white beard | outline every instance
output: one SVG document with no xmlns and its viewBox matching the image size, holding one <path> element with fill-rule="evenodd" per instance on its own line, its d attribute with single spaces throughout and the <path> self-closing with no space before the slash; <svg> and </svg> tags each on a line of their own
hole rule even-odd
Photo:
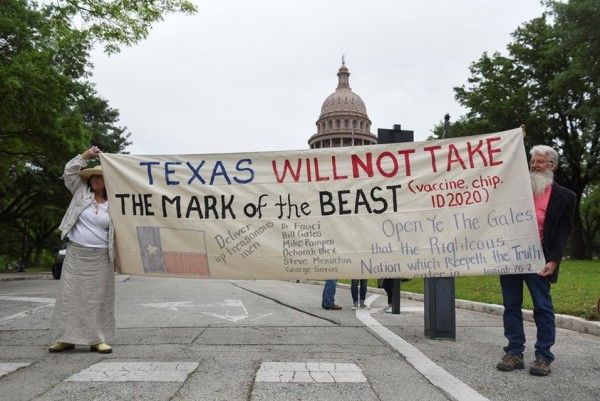
<svg viewBox="0 0 600 401">
<path fill-rule="evenodd" d="M 531 182 L 533 192 L 534 196 L 538 196 L 544 193 L 548 186 L 553 183 L 553 172 L 549 171 L 541 172 L 534 171 L 530 172 Z"/>
</svg>

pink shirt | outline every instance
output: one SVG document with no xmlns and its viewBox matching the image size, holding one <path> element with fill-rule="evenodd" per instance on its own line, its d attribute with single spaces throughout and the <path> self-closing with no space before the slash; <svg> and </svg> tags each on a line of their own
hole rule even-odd
<svg viewBox="0 0 600 401">
<path fill-rule="evenodd" d="M 544 193 L 536 197 L 534 194 L 534 202 L 536 213 L 540 238 L 543 242 L 543 230 L 545 218 L 546 211 L 549 200 L 552 190 L 552 185 L 549 185 L 544 192 Z"/>
</svg>

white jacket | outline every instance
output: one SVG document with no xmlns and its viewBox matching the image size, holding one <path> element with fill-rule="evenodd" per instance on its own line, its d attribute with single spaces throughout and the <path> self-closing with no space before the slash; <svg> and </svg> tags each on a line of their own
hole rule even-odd
<svg viewBox="0 0 600 401">
<path fill-rule="evenodd" d="M 64 239 L 77 221 L 81 213 L 87 206 L 91 204 L 94 198 L 94 194 L 88 186 L 86 181 L 82 180 L 79 176 L 80 170 L 87 165 L 87 160 L 82 159 L 81 155 L 78 155 L 65 164 L 64 175 L 65 184 L 73 196 L 59 227 L 61 231 L 61 238 Z M 111 220 L 109 224 L 109 229 L 108 248 L 110 261 L 114 263 L 114 228 Z"/>
</svg>

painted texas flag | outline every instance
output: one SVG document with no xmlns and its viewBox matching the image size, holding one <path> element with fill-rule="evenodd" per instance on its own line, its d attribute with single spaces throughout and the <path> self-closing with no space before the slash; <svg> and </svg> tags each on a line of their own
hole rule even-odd
<svg viewBox="0 0 600 401">
<path fill-rule="evenodd" d="M 204 231 L 183 229 L 176 229 L 161 227 L 137 226 L 137 234 L 143 267 L 146 273 L 191 274 L 201 276 L 210 276 L 206 247 Z"/>
</svg>

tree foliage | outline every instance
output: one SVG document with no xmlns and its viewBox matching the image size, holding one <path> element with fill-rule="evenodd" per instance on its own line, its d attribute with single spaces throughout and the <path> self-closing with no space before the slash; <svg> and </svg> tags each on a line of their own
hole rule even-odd
<svg viewBox="0 0 600 401">
<path fill-rule="evenodd" d="M 90 51 L 94 45 L 102 46 L 107 53 L 117 52 L 123 46 L 130 46 L 146 38 L 152 25 L 171 12 L 193 13 L 196 9 L 190 2 L 179 0 L 137 1 L 121 0 L 106 1 L 84 0 L 60 0 L 56 1 L 4 0 L 0 7 L 0 237 L 5 238 L 25 238 L 28 246 L 20 246 L 37 254 L 55 233 L 61 216 L 58 212 L 66 207 L 68 197 L 60 179 L 65 162 L 90 145 L 96 145 L 108 152 L 123 152 L 129 143 L 127 129 L 119 125 L 119 113 L 98 95 L 91 80 Z M 14 243 L 4 242 L 0 247 L 0 255 L 14 254 Z"/>
<path fill-rule="evenodd" d="M 596 185 L 586 192 L 582 200 L 580 209 L 582 220 L 583 233 L 586 244 L 586 250 L 589 257 L 600 256 L 600 185 Z"/>
<path fill-rule="evenodd" d="M 104 46 L 104 50 L 108 53 L 118 52 L 123 45 L 130 46 L 135 44 L 147 37 L 153 24 L 162 20 L 167 13 L 178 12 L 189 14 L 196 12 L 196 8 L 190 1 L 174 0 L 86 0 L 59 0 L 47 9 L 53 21 L 58 25 L 81 33 L 95 41 L 99 42 Z"/>
<path fill-rule="evenodd" d="M 470 66 L 470 75 L 466 85 L 455 88 L 455 98 L 469 111 L 451 126 L 450 136 L 471 135 L 504 130 L 525 124 L 527 135 L 525 139 L 527 147 L 540 143 L 552 146 L 561 154 L 561 164 L 557 174 L 557 181 L 577 193 L 577 207 L 570 247 L 572 256 L 582 259 L 585 255 L 585 244 L 579 205 L 586 187 L 599 180 L 600 167 L 600 34 L 597 28 L 600 24 L 600 3 L 596 0 L 571 0 L 567 2 L 549 1 L 545 3 L 548 9 L 543 15 L 525 23 L 512 34 L 513 40 L 507 46 L 507 54 L 484 54 Z M 444 129 L 439 125 L 434 128 L 434 134 L 439 137 Z"/>
</svg>

